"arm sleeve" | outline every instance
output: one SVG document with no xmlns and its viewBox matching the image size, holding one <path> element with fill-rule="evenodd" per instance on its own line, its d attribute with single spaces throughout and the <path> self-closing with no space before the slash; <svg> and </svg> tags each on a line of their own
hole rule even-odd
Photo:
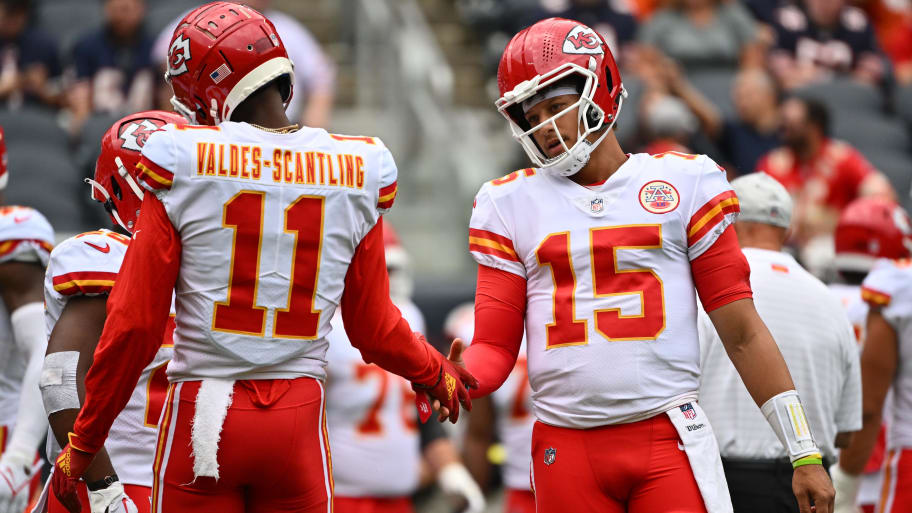
<svg viewBox="0 0 912 513">
<path fill-rule="evenodd" d="M 510 272 L 483 265 L 479 265 L 475 301 L 475 323 L 474 336 L 471 344 L 464 354 L 464 361 L 468 370 L 479 381 L 479 387 L 470 391 L 472 398 L 488 395 L 500 387 L 512 371 L 522 342 L 526 304 L 526 280 Z"/>
<path fill-rule="evenodd" d="M 144 367 L 150 362 L 161 345 L 169 316 L 173 290 L 180 266 L 181 247 L 179 235 L 170 222 L 162 204 L 153 195 L 145 195 L 134 237 L 127 251 L 116 283 L 107 302 L 107 320 L 96 350 L 93 363 L 86 377 L 85 384 L 86 389 L 85 402 L 75 423 L 70 442 L 77 449 L 92 453 L 100 449 L 114 420 L 127 403 Z"/>
<path fill-rule="evenodd" d="M 440 371 L 440 362 L 435 356 L 436 350 L 417 336 L 389 298 L 389 284 L 384 255 L 382 217 L 371 231 L 366 235 L 357 248 L 345 278 L 345 284 L 341 302 L 342 317 L 346 333 L 353 346 L 360 350 L 364 362 L 372 363 L 414 382 L 423 383 L 432 383 L 438 378 Z"/>
<path fill-rule="evenodd" d="M 521 278 L 525 278 L 525 268 L 516 250 L 506 222 L 500 214 L 494 201 L 492 188 L 497 187 L 490 182 L 482 187 L 475 199 L 469 226 L 469 250 L 473 258 L 483 267 L 490 267 L 512 273 Z"/>
<path fill-rule="evenodd" d="M 750 268 L 739 246 L 737 237 L 732 226 L 727 226 L 713 245 L 698 257 L 691 261 L 691 269 L 695 286 L 704 309 L 709 312 L 739 299 L 752 298 L 752 292 L 750 282 Z"/>
<path fill-rule="evenodd" d="M 693 261 L 710 248 L 717 240 L 729 225 L 733 224 L 740 210 L 737 196 L 728 182 L 724 170 L 708 157 L 704 158 L 694 191 L 694 200 L 691 207 L 689 221 L 686 227 L 686 233 L 689 259 Z"/>
</svg>

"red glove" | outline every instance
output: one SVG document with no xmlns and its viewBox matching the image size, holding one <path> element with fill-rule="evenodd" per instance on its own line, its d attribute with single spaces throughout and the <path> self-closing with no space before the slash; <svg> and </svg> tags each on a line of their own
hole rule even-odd
<svg viewBox="0 0 912 513">
<path fill-rule="evenodd" d="M 416 392 L 416 404 L 421 422 L 425 423 L 431 414 L 431 407 L 428 397 L 439 401 L 440 407 L 448 410 L 448 418 L 453 423 L 457 422 L 459 415 L 460 402 L 467 411 L 471 411 L 471 398 L 466 387 L 477 388 L 478 382 L 461 364 L 462 345 L 457 348 L 454 344 L 449 358 L 445 359 L 442 354 L 435 350 L 430 351 L 439 361 L 441 369 L 434 383 L 421 383 L 413 382 L 412 386 Z M 423 341 L 424 336 L 415 333 Z"/>
<path fill-rule="evenodd" d="M 77 491 L 77 484 L 84 473 L 94 459 L 94 455 L 74 448 L 69 442 L 63 449 L 56 460 L 54 470 L 52 474 L 52 490 L 56 498 L 72 513 L 78 513 L 82 510 Z"/>
</svg>

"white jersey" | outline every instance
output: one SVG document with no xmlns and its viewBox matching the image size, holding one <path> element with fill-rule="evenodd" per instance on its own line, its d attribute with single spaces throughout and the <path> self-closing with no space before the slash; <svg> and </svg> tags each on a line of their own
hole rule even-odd
<svg viewBox="0 0 912 513">
<path fill-rule="evenodd" d="M 365 364 L 359 351 L 351 345 L 343 329 L 341 316 L 337 315 L 333 318 L 333 330 L 328 337 L 329 342 L 326 390 L 326 413 L 333 464 L 334 493 L 338 497 L 400 497 L 412 494 L 418 488 L 421 457 L 414 394 L 408 381 L 373 364 Z M 409 303 L 396 303 L 412 329 L 421 333 L 424 329 L 424 320 L 416 305 Z"/>
<path fill-rule="evenodd" d="M 833 283 L 828 285 L 831 292 L 839 301 L 842 305 L 852 326 L 856 339 L 859 344 L 864 340 L 866 321 L 868 310 L 868 305 L 862 298 L 861 287 L 857 285 L 853 285 L 838 283 Z"/>
<path fill-rule="evenodd" d="M 532 411 L 531 389 L 529 384 L 526 354 L 526 341 L 523 337 L 518 357 L 513 369 L 502 386 L 492 394 L 496 427 L 498 438 L 505 448 L 506 458 L 503 467 L 503 482 L 509 489 L 530 490 L 531 449 L 531 440 L 535 417 Z M 462 317 L 455 319 L 454 326 L 450 327 L 450 333 L 468 343 L 473 339 L 474 329 L 474 318 L 473 311 L 467 309 Z"/>
<path fill-rule="evenodd" d="M 128 403 L 115 420 L 104 445 L 120 480 L 124 483 L 148 487 L 152 485 L 152 468 L 156 444 L 157 425 L 164 406 L 168 383 L 165 370 L 172 353 L 171 330 L 169 326 L 162 345 L 149 365 L 144 369 Z M 106 230 L 99 230 L 78 235 L 62 242 L 51 254 L 44 285 L 47 333 L 51 333 L 67 303 L 72 297 L 106 295 L 111 291 L 130 241 L 128 237 Z"/>
<path fill-rule="evenodd" d="M 812 434 L 823 455 L 829 458 L 835 458 L 834 440 L 838 432 L 853 432 L 861 428 L 861 390 L 858 346 L 846 315 L 841 305 L 822 282 L 805 270 L 787 253 L 754 248 L 743 248 L 750 267 L 753 296 L 757 311 L 774 338 L 791 372 L 798 392 L 803 399 Z M 772 459 L 786 457 L 787 453 L 742 382 L 708 316 L 700 313 L 701 368 L 700 402 L 713 427 L 723 457 L 746 459 Z"/>
<path fill-rule="evenodd" d="M 269 133 L 245 123 L 225 122 L 216 127 L 168 125 L 148 137 L 139 166 L 141 183 L 159 197 L 171 222 L 181 236 L 182 256 L 176 287 L 175 354 L 167 372 L 171 381 L 196 380 L 209 377 L 231 379 L 268 379 L 307 376 L 323 379 L 330 322 L 342 295 L 347 270 L 359 243 L 394 201 L 397 171 L 390 153 L 377 138 L 332 135 L 321 129 L 305 128 L 290 134 Z"/>
<path fill-rule="evenodd" d="M 871 305 L 881 308 L 883 316 L 896 332 L 898 345 L 898 355 L 897 370 L 885 408 L 888 417 L 887 444 L 888 449 L 912 448 L 912 260 L 892 261 L 880 259 L 864 281 L 862 287 L 862 297 Z"/>
<path fill-rule="evenodd" d="M 12 261 L 31 261 L 46 266 L 54 241 L 54 232 L 46 218 L 35 210 L 28 207 L 9 206 L 0 208 L 0 263 Z M 9 316 L 4 303 L 0 300 L 0 426 L 13 427 L 19 405 L 19 395 L 27 361 L 14 342 Z"/>
<path fill-rule="evenodd" d="M 528 365 L 535 414 L 542 422 L 563 427 L 586 428 L 641 420 L 696 399 L 699 374 L 699 347 L 697 339 L 697 309 L 690 262 L 710 248 L 738 213 L 737 199 L 720 168 L 706 156 L 671 153 L 658 155 L 634 154 L 603 185 L 590 188 L 531 168 L 485 184 L 478 193 L 470 225 L 470 252 L 480 264 L 502 269 L 527 279 L 526 328 Z"/>
</svg>

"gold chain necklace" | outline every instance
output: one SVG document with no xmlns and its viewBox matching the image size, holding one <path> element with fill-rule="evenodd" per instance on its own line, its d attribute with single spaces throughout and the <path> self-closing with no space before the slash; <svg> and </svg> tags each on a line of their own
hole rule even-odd
<svg viewBox="0 0 912 513">
<path fill-rule="evenodd" d="M 261 130 L 266 131 L 271 133 L 284 134 L 290 133 L 299 130 L 300 127 L 299 124 L 293 124 L 288 126 L 277 128 L 267 128 L 257 124 L 249 123 L 253 126 Z"/>
</svg>

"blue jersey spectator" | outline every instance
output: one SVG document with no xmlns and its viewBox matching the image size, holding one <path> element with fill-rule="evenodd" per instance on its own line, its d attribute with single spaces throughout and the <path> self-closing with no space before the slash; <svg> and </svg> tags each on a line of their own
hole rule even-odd
<svg viewBox="0 0 912 513">
<path fill-rule="evenodd" d="M 76 131 L 91 112 L 119 113 L 146 110 L 152 107 L 154 68 L 151 57 L 152 38 L 142 29 L 145 12 L 145 0 L 106 0 L 104 8 L 105 22 L 102 27 L 85 35 L 75 46 L 73 58 L 76 82 L 70 90 L 70 105 L 73 116 L 72 128 Z"/>
</svg>

